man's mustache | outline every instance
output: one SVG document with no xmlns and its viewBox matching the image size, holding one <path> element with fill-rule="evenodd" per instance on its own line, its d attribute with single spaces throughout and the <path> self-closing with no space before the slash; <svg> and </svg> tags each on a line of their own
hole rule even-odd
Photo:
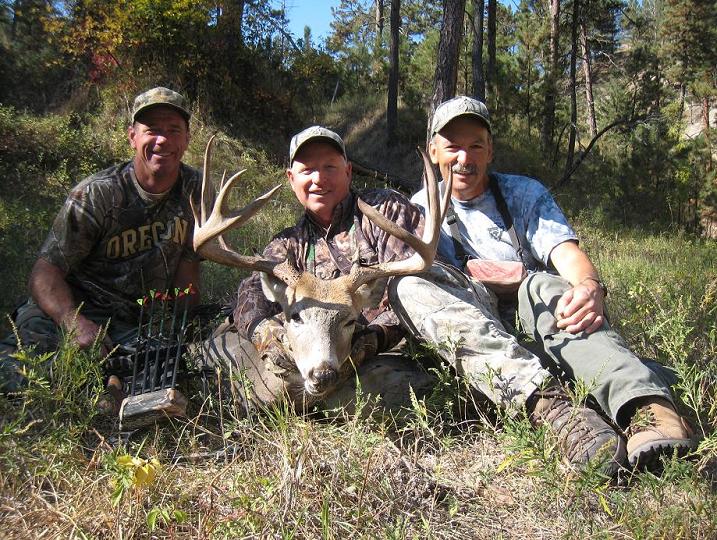
<svg viewBox="0 0 717 540">
<path fill-rule="evenodd" d="M 476 174 L 478 168 L 474 165 L 468 165 L 462 166 L 464 165 L 455 164 L 457 165 L 453 165 L 451 169 L 454 174 L 469 175 Z"/>
</svg>

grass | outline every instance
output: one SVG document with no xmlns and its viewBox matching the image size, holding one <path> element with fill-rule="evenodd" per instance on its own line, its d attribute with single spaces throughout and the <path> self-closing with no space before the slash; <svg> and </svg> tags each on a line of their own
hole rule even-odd
<svg viewBox="0 0 717 540">
<path fill-rule="evenodd" d="M 191 400 L 189 419 L 167 423 L 119 442 L 116 426 L 94 413 L 101 386 L 96 355 L 64 346 L 51 383 L 44 365 L 34 364 L 30 386 L 21 399 L 0 399 L 0 538 L 323 538 L 460 538 L 714 538 L 717 534 L 715 475 L 717 404 L 717 246 L 682 234 L 653 234 L 607 226 L 596 213 L 583 212 L 576 220 L 584 247 L 596 262 L 610 290 L 608 305 L 612 322 L 638 354 L 672 365 L 684 378 L 677 390 L 681 405 L 705 438 L 691 461 L 667 459 L 661 476 L 644 473 L 628 476 L 624 485 L 612 485 L 594 471 L 579 473 L 566 468 L 556 455 L 550 433 L 530 427 L 525 419 L 498 418 L 491 413 L 478 414 L 465 386 L 448 371 L 440 371 L 437 390 L 396 419 L 371 412 L 368 399 L 360 414 L 300 417 L 280 406 L 258 417 L 244 418 L 214 393 L 188 389 Z M 43 234 L 27 235 L 16 225 L 26 223 L 34 231 L 47 229 L 54 198 L 33 214 L 22 204 L 47 188 L 39 180 L 3 197 L 2 250 L 15 264 L 6 267 L 13 290 L 20 290 L 27 250 L 35 249 Z M 264 154 L 222 134 L 213 170 L 248 168 L 237 194 L 236 205 L 282 180 L 282 169 Z M 232 243 L 244 252 L 264 245 L 271 233 L 294 221 L 296 207 L 286 188 L 269 211 L 265 211 Z M 204 278 L 207 301 L 231 294 L 241 274 L 205 262 Z M 50 175 L 58 186 L 70 186 L 76 174 L 48 157 L 28 170 L 40 178 L 49 170 L 66 172 Z M 198 165 L 211 129 L 196 119 L 187 162 Z M 75 128 L 57 119 L 35 126 L 41 140 Z M 27 130 L 17 129 L 18 152 L 34 140 Z M 16 242 L 22 233 L 31 245 Z"/>
<path fill-rule="evenodd" d="M 192 418 L 149 430 L 123 445 L 113 444 L 114 429 L 70 398 L 80 390 L 55 394 L 39 373 L 24 402 L 0 400 L 0 511 L 5 537 L 122 538 L 490 538 L 712 538 L 717 532 L 717 497 L 714 492 L 717 371 L 711 367 L 716 345 L 713 246 L 684 237 L 623 234 L 616 241 L 583 224 L 584 245 L 598 261 L 611 290 L 610 314 L 637 350 L 675 366 L 686 378 L 679 390 L 684 410 L 693 416 L 706 437 L 693 460 L 667 459 L 664 474 L 639 473 L 627 477 L 625 485 L 615 486 L 595 472 L 574 472 L 558 459 L 549 433 L 531 428 L 525 419 L 498 419 L 471 413 L 470 397 L 450 373 L 441 372 L 439 391 L 414 405 L 401 419 L 365 414 L 338 418 L 300 417 L 280 407 L 259 417 L 240 418 L 229 404 L 194 394 Z M 143 467 L 156 475 L 149 480 L 135 472 Z M 655 253 L 664 253 L 656 270 Z M 674 275 L 690 276 L 677 284 Z M 89 380 L 75 374 L 69 381 Z"/>
</svg>

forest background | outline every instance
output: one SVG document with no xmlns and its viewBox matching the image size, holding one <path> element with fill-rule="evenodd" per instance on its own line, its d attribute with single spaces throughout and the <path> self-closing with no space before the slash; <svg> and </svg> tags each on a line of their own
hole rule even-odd
<svg viewBox="0 0 717 540">
<path fill-rule="evenodd" d="M 52 219 L 71 186 L 87 175 L 130 156 L 125 134 L 133 97 L 151 86 L 164 85 L 185 93 L 193 103 L 192 142 L 185 161 L 199 167 L 208 136 L 220 132 L 215 170 L 247 168 L 238 203 L 282 180 L 289 136 L 310 124 L 323 123 L 345 136 L 359 186 L 385 183 L 409 193 L 417 189 L 421 174 L 415 147 L 426 143 L 426 125 L 436 104 L 459 93 L 484 99 L 491 110 L 496 140 L 496 169 L 539 177 L 557 196 L 610 287 L 609 309 L 613 322 L 637 352 L 676 367 L 685 382 L 676 390 L 705 440 L 691 463 L 669 462 L 663 476 L 639 475 L 624 492 L 592 474 L 567 483 L 546 435 L 532 436 L 523 424 L 484 418 L 468 422 L 452 409 L 467 399 L 448 376 L 442 402 L 419 403 L 400 427 L 358 416 L 341 425 L 308 422 L 281 410 L 270 422 L 231 418 L 221 404 L 209 407 L 223 422 L 198 429 L 199 421 L 148 437 L 139 445 L 110 448 L 92 413 L 74 400 L 88 390 L 75 378 L 77 396 L 50 391 L 53 386 L 40 382 L 20 408 L 0 397 L 0 515 L 14 530 L 82 537 L 112 537 L 126 535 L 261 537 L 428 537 L 541 536 L 711 537 L 717 529 L 714 487 L 717 358 L 717 175 L 716 171 L 717 5 L 709 0 L 546 0 L 499 3 L 494 0 L 342 0 L 332 14 L 331 31 L 323 41 L 315 40 L 308 25 L 301 36 L 291 35 L 283 2 L 184 0 L 2 0 L 0 4 L 0 242 L 3 316 L 24 298 L 27 275 Z M 271 211 L 262 213 L 232 239 L 241 250 L 261 249 L 275 231 L 293 222 L 300 209 L 285 188 Z M 205 262 L 204 290 L 207 301 L 227 301 L 240 276 Z M 159 458 L 164 471 L 156 483 L 137 483 L 121 456 Z M 233 460 L 196 466 L 174 458 L 217 447 L 234 448 Z M 0 330 L 11 331 L 4 316 Z"/>
</svg>

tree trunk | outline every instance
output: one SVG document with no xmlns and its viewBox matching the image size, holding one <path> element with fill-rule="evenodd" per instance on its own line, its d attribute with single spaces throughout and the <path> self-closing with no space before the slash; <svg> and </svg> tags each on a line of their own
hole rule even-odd
<svg viewBox="0 0 717 540">
<path fill-rule="evenodd" d="M 679 103 L 678 122 L 682 122 L 684 111 L 686 95 L 686 86 L 684 83 L 680 83 L 679 96 Z"/>
<path fill-rule="evenodd" d="M 431 101 L 427 130 L 427 141 L 431 137 L 430 129 L 433 112 L 439 104 L 454 96 L 457 82 L 458 68 L 458 61 L 465 6 L 465 0 L 444 0 L 443 20 L 438 48 L 436 67 L 434 79 L 434 90 Z"/>
<path fill-rule="evenodd" d="M 242 24 L 245 5 L 245 0 L 230 0 L 222 3 L 222 13 L 217 25 L 221 30 L 222 37 L 226 45 L 228 52 L 232 55 L 236 53 L 239 47 L 243 46 L 243 35 Z"/>
<path fill-rule="evenodd" d="M 580 37 L 583 59 L 583 72 L 585 80 L 585 85 L 587 109 L 587 119 L 591 137 L 595 137 L 597 133 L 597 127 L 594 103 L 591 62 L 589 44 L 587 38 L 586 22 L 583 19 L 580 24 Z"/>
<path fill-rule="evenodd" d="M 559 57 L 559 31 L 560 9 L 560 0 L 550 0 L 550 52 L 549 63 L 546 75 L 543 114 L 543 121 L 541 137 L 541 146 L 544 152 L 551 148 L 553 138 L 554 128 L 556 92 Z"/>
<path fill-rule="evenodd" d="M 399 80 L 399 54 L 400 24 L 401 20 L 400 15 L 400 0 L 391 0 L 390 17 L 390 30 L 391 34 L 390 57 L 387 106 L 387 140 L 389 146 L 394 146 L 396 137 L 397 117 L 398 86 Z"/>
<path fill-rule="evenodd" d="M 571 25 L 571 43 L 570 66 L 570 96 L 571 102 L 569 138 L 564 172 L 566 173 L 572 169 L 575 149 L 575 145 L 577 130 L 577 111 L 576 70 L 578 30 L 579 6 L 579 0 L 573 0 L 573 9 Z"/>
<path fill-rule="evenodd" d="M 375 0 L 375 15 L 376 37 L 377 44 L 380 46 L 382 40 L 382 36 L 384 23 L 384 9 L 383 0 Z"/>
<path fill-rule="evenodd" d="M 15 0 L 13 4 L 13 11 L 10 37 L 11 35 L 11 41 L 14 42 L 16 38 L 17 32 L 18 18 L 18 14 L 20 10 L 20 0 Z"/>
<path fill-rule="evenodd" d="M 530 137 L 532 129 L 531 119 L 532 111 L 532 106 L 531 108 L 532 100 L 532 62 L 530 62 L 530 55 L 528 55 L 527 69 L 527 73 L 526 77 L 527 81 L 526 86 L 527 91 L 526 94 L 526 110 L 525 110 L 527 121 L 527 132 Z"/>
<path fill-rule="evenodd" d="M 711 172 L 713 167 L 712 156 L 712 148 L 710 136 L 709 114 L 710 112 L 710 101 L 709 97 L 705 96 L 702 99 L 702 111 L 703 133 L 703 137 L 707 144 L 707 148 L 708 160 L 706 170 L 707 173 Z"/>
<path fill-rule="evenodd" d="M 473 36 L 472 61 L 473 96 L 481 101 L 485 101 L 485 82 L 483 66 L 483 30 L 484 18 L 485 0 L 473 0 Z"/>
<path fill-rule="evenodd" d="M 486 87 L 485 98 L 491 113 L 495 113 L 496 99 L 496 18 L 497 4 L 496 0 L 488 0 L 487 40 L 488 55 L 488 59 L 485 79 L 486 81 Z"/>
</svg>

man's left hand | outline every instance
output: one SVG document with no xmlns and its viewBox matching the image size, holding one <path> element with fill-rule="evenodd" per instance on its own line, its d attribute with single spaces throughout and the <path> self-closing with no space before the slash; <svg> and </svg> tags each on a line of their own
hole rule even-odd
<svg viewBox="0 0 717 540">
<path fill-rule="evenodd" d="M 584 331 L 589 334 L 594 332 L 600 328 L 605 320 L 604 313 L 604 301 L 602 289 L 594 280 L 586 280 L 565 292 L 558 301 L 555 314 L 558 328 L 574 334 Z"/>
<path fill-rule="evenodd" d="M 352 349 L 350 355 L 352 364 L 356 367 L 360 366 L 367 358 L 371 358 L 377 354 L 378 346 L 378 335 L 375 329 L 370 326 L 363 328 L 357 325 L 352 341 Z"/>
</svg>

